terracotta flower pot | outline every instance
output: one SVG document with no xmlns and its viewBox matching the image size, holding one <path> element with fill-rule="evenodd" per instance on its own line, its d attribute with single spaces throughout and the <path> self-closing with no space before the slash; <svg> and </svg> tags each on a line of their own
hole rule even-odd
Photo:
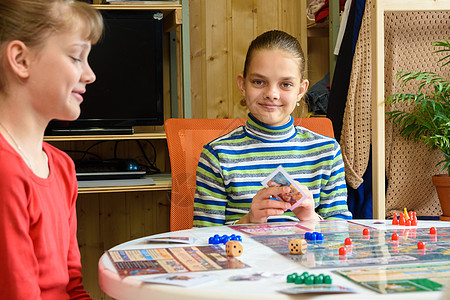
<svg viewBox="0 0 450 300">
<path fill-rule="evenodd" d="M 446 221 L 450 221 L 450 177 L 446 174 L 442 174 L 438 175 L 432 176 L 433 184 L 435 185 L 443 214 L 440 218 L 441 220 Z"/>
</svg>

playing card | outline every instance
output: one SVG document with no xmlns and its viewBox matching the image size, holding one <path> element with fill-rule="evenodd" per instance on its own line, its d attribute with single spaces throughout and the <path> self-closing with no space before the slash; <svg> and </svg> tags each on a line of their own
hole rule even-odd
<svg viewBox="0 0 450 300">
<path fill-rule="evenodd" d="M 292 210 L 299 206 L 306 198 L 306 195 L 295 180 L 286 172 L 284 168 L 280 165 L 266 178 L 262 181 L 263 187 L 284 186 L 288 186 L 292 189 L 289 193 L 285 193 L 276 195 L 272 195 L 278 200 L 281 201 L 288 202 L 292 205 L 290 209 Z"/>
</svg>

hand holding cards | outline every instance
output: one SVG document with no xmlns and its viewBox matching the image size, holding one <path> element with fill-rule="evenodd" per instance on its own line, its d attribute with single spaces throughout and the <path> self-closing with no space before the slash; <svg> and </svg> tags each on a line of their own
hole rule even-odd
<svg viewBox="0 0 450 300">
<path fill-rule="evenodd" d="M 292 205 L 290 209 L 292 210 L 299 206 L 306 198 L 307 196 L 299 186 L 297 182 L 287 173 L 281 165 L 266 178 L 261 182 L 265 187 L 282 186 L 286 186 L 290 187 L 291 191 L 289 193 L 285 193 L 276 195 L 273 195 L 277 200 L 287 202 Z"/>
</svg>

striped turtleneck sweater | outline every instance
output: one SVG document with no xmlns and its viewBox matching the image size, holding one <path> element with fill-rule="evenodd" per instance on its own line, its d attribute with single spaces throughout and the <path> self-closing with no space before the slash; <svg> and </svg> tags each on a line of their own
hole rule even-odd
<svg viewBox="0 0 450 300">
<path fill-rule="evenodd" d="M 250 115 L 245 126 L 241 126 L 205 145 L 201 154 L 197 170 L 197 180 L 194 205 L 194 227 L 221 225 L 233 224 L 249 212 L 253 197 L 263 186 L 261 182 L 280 165 L 296 180 L 307 187 L 312 192 L 315 203 L 315 211 L 325 219 L 352 219 L 347 204 L 347 193 L 344 170 L 340 147 L 336 140 L 313 132 L 300 126 L 294 126 L 292 117 L 287 124 L 275 127 L 264 125 Z M 269 217 L 267 222 L 300 221 L 292 211 L 288 210 L 282 215 Z"/>
</svg>

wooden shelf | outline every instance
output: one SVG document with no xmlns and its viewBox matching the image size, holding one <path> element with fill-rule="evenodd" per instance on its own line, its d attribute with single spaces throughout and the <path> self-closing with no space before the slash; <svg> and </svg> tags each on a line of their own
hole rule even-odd
<svg viewBox="0 0 450 300">
<path fill-rule="evenodd" d="M 173 11 L 174 10 L 180 9 L 181 11 L 182 5 L 180 4 L 175 4 L 159 5 L 137 4 L 95 4 L 94 7 L 98 9 L 112 9 L 133 10 L 139 9 L 154 10 L 158 10 L 163 12 L 164 13 L 169 13 Z"/>
<path fill-rule="evenodd" d="M 322 23 L 308 22 L 307 27 L 307 37 L 328 37 L 329 35 L 329 23 L 328 19 Z"/>
<path fill-rule="evenodd" d="M 146 139 L 151 140 L 162 139 L 166 139 L 166 135 L 165 132 L 150 132 L 145 133 L 137 133 L 129 135 L 85 135 L 63 136 L 44 136 L 44 140 L 48 142 L 69 141 L 83 141 L 104 140 L 141 140 Z"/>
<path fill-rule="evenodd" d="M 162 173 L 160 174 L 156 174 L 148 176 L 154 179 L 155 185 L 126 186 L 122 186 L 112 187 L 111 186 L 105 187 L 87 187 L 79 188 L 78 194 L 83 194 L 101 193 L 124 192 L 132 192 L 155 191 L 167 191 L 171 190 L 171 173 Z"/>
</svg>

